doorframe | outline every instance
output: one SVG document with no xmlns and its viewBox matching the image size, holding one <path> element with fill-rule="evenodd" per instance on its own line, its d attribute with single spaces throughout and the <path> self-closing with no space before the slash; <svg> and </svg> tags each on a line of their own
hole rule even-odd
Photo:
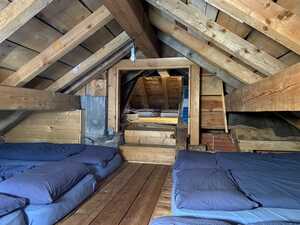
<svg viewBox="0 0 300 225">
<path fill-rule="evenodd" d="M 174 58 L 163 58 L 141 59 L 137 59 L 134 63 L 128 59 L 122 60 L 111 68 L 109 69 L 108 74 L 108 128 L 112 129 L 115 133 L 119 132 L 120 124 L 120 80 L 122 74 L 121 71 L 148 70 L 156 70 L 179 69 L 188 69 L 189 73 L 189 114 L 188 131 L 190 138 L 191 145 L 200 145 L 200 129 L 201 125 L 200 112 L 201 111 L 200 104 L 200 90 L 201 86 L 200 83 L 201 81 L 200 76 L 201 72 L 200 67 L 192 62 L 186 58 L 182 57 L 176 57 Z M 190 122 L 192 119 L 192 123 Z"/>
</svg>

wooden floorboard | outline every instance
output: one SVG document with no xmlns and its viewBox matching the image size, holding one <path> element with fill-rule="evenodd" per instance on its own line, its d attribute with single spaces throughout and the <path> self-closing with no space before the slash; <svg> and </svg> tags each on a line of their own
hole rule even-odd
<svg viewBox="0 0 300 225">
<path fill-rule="evenodd" d="M 147 181 L 144 186 L 140 193 L 124 218 L 120 224 L 121 225 L 148 225 L 150 219 L 158 200 L 161 190 L 163 184 L 168 172 L 168 168 L 164 166 L 156 166 L 152 174 Z"/>
<path fill-rule="evenodd" d="M 154 211 L 152 215 L 152 219 L 163 216 L 167 216 L 171 215 L 171 201 L 172 183 L 172 172 L 170 167 L 168 170 L 168 173 L 161 191 L 159 198 Z"/>
<path fill-rule="evenodd" d="M 83 204 L 69 216 L 59 223 L 59 225 L 148 225 L 153 213 L 158 210 L 162 213 L 161 209 L 166 202 L 165 198 L 167 190 L 169 190 L 166 186 L 167 182 L 166 178 L 170 176 L 170 167 L 168 166 L 159 165 L 139 164 L 127 163 L 113 175 L 101 184 L 98 191 L 88 200 Z"/>
</svg>

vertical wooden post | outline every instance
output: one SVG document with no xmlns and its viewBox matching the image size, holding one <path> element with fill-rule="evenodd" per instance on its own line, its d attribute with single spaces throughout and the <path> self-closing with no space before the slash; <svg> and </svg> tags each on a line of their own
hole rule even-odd
<svg viewBox="0 0 300 225">
<path fill-rule="evenodd" d="M 117 71 L 116 67 L 112 67 L 108 72 L 108 128 L 113 129 L 113 131 L 116 131 L 116 115 L 117 117 L 116 106 L 117 102 L 116 95 L 117 90 L 115 89 L 119 89 L 117 87 Z"/>
<path fill-rule="evenodd" d="M 116 67 L 115 72 L 115 88 L 116 104 L 115 103 L 116 110 L 116 114 L 115 127 L 115 131 L 118 132 L 119 132 L 120 122 L 120 107 L 121 103 L 120 98 L 120 87 L 121 89 L 120 80 L 120 72 Z"/>
<path fill-rule="evenodd" d="M 224 91 L 224 87 L 222 83 L 222 105 L 224 117 L 224 121 L 225 133 L 228 133 L 228 129 L 227 118 L 226 109 L 225 100 Z"/>
<path fill-rule="evenodd" d="M 200 94 L 201 92 L 200 87 L 201 89 L 200 80 L 200 67 L 197 65 L 193 65 L 191 66 L 190 67 L 189 73 L 190 97 L 189 95 L 190 103 L 190 109 L 189 116 L 190 118 L 189 122 L 190 134 L 190 145 L 200 145 L 200 131 L 201 123 L 200 114 L 201 110 L 200 105 Z"/>
</svg>

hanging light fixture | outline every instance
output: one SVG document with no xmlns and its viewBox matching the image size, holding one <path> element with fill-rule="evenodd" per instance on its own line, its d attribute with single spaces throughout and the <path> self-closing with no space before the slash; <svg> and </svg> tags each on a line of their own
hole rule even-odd
<svg viewBox="0 0 300 225">
<path fill-rule="evenodd" d="M 136 59 L 136 50 L 134 42 L 133 43 L 133 47 L 131 49 L 131 53 L 130 60 L 133 62 L 131 63 L 135 63 Z"/>
</svg>

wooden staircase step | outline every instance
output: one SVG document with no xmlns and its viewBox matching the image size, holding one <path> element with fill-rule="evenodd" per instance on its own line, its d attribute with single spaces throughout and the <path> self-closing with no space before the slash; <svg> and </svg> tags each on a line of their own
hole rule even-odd
<svg viewBox="0 0 300 225">
<path fill-rule="evenodd" d="M 145 145 L 127 144 L 123 144 L 125 145 L 120 145 L 120 151 L 125 160 L 131 162 L 139 163 L 158 164 L 167 165 L 171 165 L 174 163 L 176 154 L 176 150 L 175 146 L 150 145 Z"/>
<path fill-rule="evenodd" d="M 146 145 L 151 144 L 169 146 L 176 146 L 175 130 L 168 130 L 148 129 L 143 129 L 145 130 L 138 129 L 134 130 L 130 129 L 126 129 L 124 133 L 125 143 L 128 144 L 139 144 Z"/>
</svg>

